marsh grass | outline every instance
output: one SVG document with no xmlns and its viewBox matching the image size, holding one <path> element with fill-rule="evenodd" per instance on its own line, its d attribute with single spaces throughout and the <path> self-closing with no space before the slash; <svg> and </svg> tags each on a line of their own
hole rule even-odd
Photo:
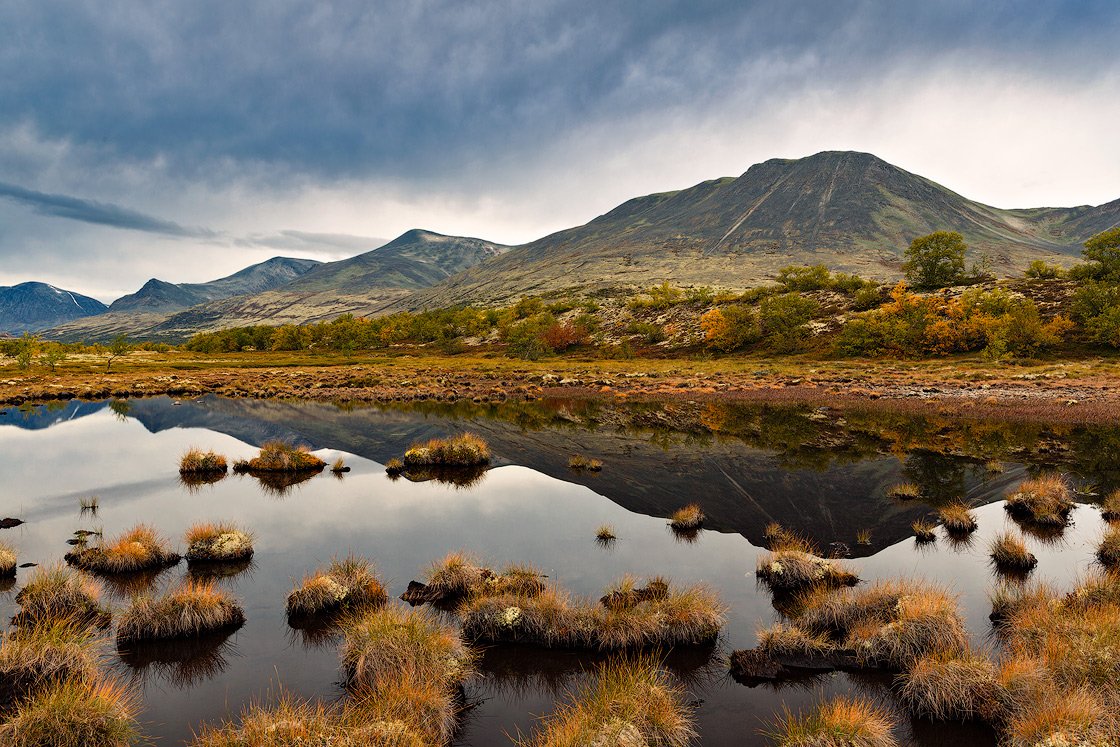
<svg viewBox="0 0 1120 747">
<path fill-rule="evenodd" d="M 68 679 L 91 681 L 97 676 L 99 660 L 99 641 L 87 626 L 78 621 L 60 618 L 24 628 L 13 627 L 0 637 L 0 705 L 15 702 L 52 684 Z"/>
<path fill-rule="evenodd" d="M 756 569 L 756 577 L 768 586 L 772 591 L 784 593 L 798 592 L 815 587 L 835 587 L 855 585 L 859 580 L 858 576 L 838 560 L 821 558 L 815 554 L 791 549 L 782 549 L 759 557 Z"/>
<path fill-rule="evenodd" d="M 807 713 L 795 714 L 787 709 L 764 733 L 778 747 L 894 747 L 898 744 L 892 734 L 895 724 L 887 712 L 867 699 L 851 697 L 838 697 L 820 704 Z"/>
<path fill-rule="evenodd" d="M 226 457 L 210 450 L 206 451 L 192 447 L 180 458 L 179 474 L 201 475 L 206 474 L 223 473 L 227 471 L 228 465 Z"/>
<path fill-rule="evenodd" d="M 79 499 L 80 514 L 81 516 L 90 515 L 96 517 L 99 510 L 99 496 L 91 496 L 93 497 Z"/>
<path fill-rule="evenodd" d="M 1113 523 L 1120 523 L 1120 488 L 1110 493 L 1101 503 L 1101 516 L 1106 522 Z"/>
<path fill-rule="evenodd" d="M 783 527 L 776 522 L 771 522 L 765 527 L 763 536 L 768 548 L 773 551 L 784 550 L 793 550 L 805 553 L 818 554 L 817 548 L 810 540 Z"/>
<path fill-rule="evenodd" d="M 161 569 L 178 564 L 182 557 L 171 550 L 168 542 L 151 526 L 142 524 L 127 531 L 112 541 L 91 546 L 82 546 L 65 555 L 67 563 L 82 570 L 102 574 L 126 574 Z"/>
<path fill-rule="evenodd" d="M 910 482 L 901 482 L 888 487 L 886 491 L 886 495 L 891 498 L 898 500 L 915 500 L 921 497 L 921 489 L 916 483 Z"/>
<path fill-rule="evenodd" d="M 164 640 L 197 637 L 207 633 L 239 627 L 245 623 L 245 615 L 239 603 L 229 594 L 217 588 L 214 584 L 189 581 L 159 597 L 141 596 L 134 599 L 130 608 L 121 616 L 117 631 L 118 644 L 136 641 Z"/>
<path fill-rule="evenodd" d="M 867 529 L 857 531 L 856 544 L 863 546 L 870 546 L 872 543 L 872 531 Z"/>
<path fill-rule="evenodd" d="M 582 471 L 598 472 L 602 470 L 603 464 L 601 460 L 580 455 L 574 455 L 569 458 L 568 467 L 573 470 Z"/>
<path fill-rule="evenodd" d="M 936 524 L 923 519 L 914 521 L 910 526 L 915 535 L 915 539 L 919 544 L 923 544 L 935 542 L 937 538 L 936 531 Z"/>
<path fill-rule="evenodd" d="M 482 466 L 489 463 L 491 456 L 490 448 L 484 439 L 474 433 L 462 433 L 445 439 L 435 438 L 423 443 L 413 444 L 404 454 L 403 463 L 406 468 L 427 467 L 463 467 Z"/>
<path fill-rule="evenodd" d="M 617 539 L 613 526 L 609 524 L 604 524 L 599 526 L 596 532 L 596 540 L 603 545 L 609 545 Z"/>
<path fill-rule="evenodd" d="M 138 708 L 136 695 L 123 685 L 108 681 L 90 681 L 83 679 L 66 679 L 42 690 L 21 703 L 12 718 L 0 727 L 0 741 L 9 747 L 127 747 L 135 742 L 140 734 L 136 720 Z"/>
<path fill-rule="evenodd" d="M 390 458 L 385 464 L 385 471 L 392 479 L 402 474 L 405 468 L 404 462 L 397 458 Z"/>
<path fill-rule="evenodd" d="M 969 535 L 979 527 L 969 507 L 963 503 L 954 503 L 939 509 L 938 515 L 947 533 L 953 536 L 960 537 Z"/>
<path fill-rule="evenodd" d="M 334 560 L 327 566 L 306 577 L 287 597 L 286 611 L 290 621 L 297 621 L 326 616 L 367 608 L 379 608 L 388 601 L 387 592 L 375 573 L 371 563 L 365 559 L 351 555 L 344 558 Z"/>
<path fill-rule="evenodd" d="M 62 565 L 56 565 L 44 568 L 38 568 L 27 583 L 16 596 L 15 601 L 22 607 L 12 622 L 18 626 L 32 625 L 61 620 L 73 620 L 96 625 L 107 624 L 111 613 L 99 604 L 102 588 L 98 583 Z"/>
<path fill-rule="evenodd" d="M 700 506 L 696 503 L 692 503 L 679 509 L 672 514 L 670 518 L 670 525 L 673 530 L 682 532 L 693 531 L 702 528 L 705 516 Z"/>
<path fill-rule="evenodd" d="M 232 562 L 250 559 L 253 554 L 253 538 L 251 533 L 245 531 L 230 523 L 220 522 L 201 522 L 189 528 L 185 536 L 185 542 L 187 546 L 186 557 L 189 562 Z"/>
<path fill-rule="evenodd" d="M 331 464 L 331 470 L 335 475 L 339 476 L 350 471 L 350 468 L 347 466 L 343 457 L 339 457 Z"/>
<path fill-rule="evenodd" d="M 17 573 L 17 563 L 18 561 L 16 549 L 9 543 L 0 541 L 0 578 L 14 578 Z"/>
<path fill-rule="evenodd" d="M 1120 569 L 1120 526 L 1114 526 L 1107 530 L 1096 550 L 1096 557 L 1099 563 L 1106 568 L 1111 569 Z"/>
<path fill-rule="evenodd" d="M 996 713 L 999 699 L 996 666 L 987 657 L 969 652 L 938 651 L 919 658 L 899 678 L 899 696 L 903 703 L 917 716 L 945 721 L 990 720 Z"/>
<path fill-rule="evenodd" d="M 280 441 L 270 441 L 261 446 L 258 456 L 246 461 L 240 461 L 234 464 L 234 472 L 279 472 L 283 473 L 320 472 L 326 466 L 326 462 L 309 451 L 308 447 L 301 445 L 294 445 Z"/>
<path fill-rule="evenodd" d="M 1064 477 L 1057 473 L 1050 473 L 1024 481 L 1015 492 L 1006 498 L 1005 509 L 1014 516 L 1028 520 L 1033 523 L 1045 526 L 1064 527 L 1074 504 L 1068 483 Z"/>
<path fill-rule="evenodd" d="M 600 665 L 591 682 L 570 696 L 552 716 L 546 718 L 530 737 L 517 742 L 524 747 L 583 747 L 587 745 L 658 745 L 662 747 L 685 747 L 695 735 L 692 716 L 684 698 L 684 692 L 671 681 L 652 655 L 632 658 L 616 658 Z"/>
<path fill-rule="evenodd" d="M 1026 573 L 1034 569 L 1037 564 L 1037 559 L 1034 554 L 1029 551 L 1022 537 L 1012 532 L 1004 532 L 994 537 L 990 545 L 990 555 L 992 562 L 1000 572 Z"/>
</svg>

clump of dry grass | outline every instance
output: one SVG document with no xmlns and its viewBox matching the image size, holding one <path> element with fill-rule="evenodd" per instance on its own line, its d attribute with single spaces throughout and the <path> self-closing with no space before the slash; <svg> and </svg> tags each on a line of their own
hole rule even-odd
<svg viewBox="0 0 1120 747">
<path fill-rule="evenodd" d="M 386 462 L 385 467 L 386 473 L 391 477 L 395 477 L 400 475 L 404 471 L 405 467 L 404 463 L 400 459 L 392 458 Z"/>
<path fill-rule="evenodd" d="M 464 467 L 485 465 L 489 463 L 491 456 L 490 448 L 484 439 L 474 433 L 463 433 L 444 439 L 434 438 L 424 443 L 413 444 L 404 454 L 403 463 L 405 467 Z"/>
<path fill-rule="evenodd" d="M 136 720 L 137 708 L 135 694 L 121 685 L 106 681 L 91 681 L 83 679 L 68 679 L 57 683 L 23 701 L 11 719 L 0 727 L 0 743 L 14 747 L 126 747 L 135 742 L 139 733 Z"/>
<path fill-rule="evenodd" d="M 597 541 L 603 544 L 608 544 L 617 539 L 613 526 L 609 524 L 604 524 L 599 526 L 596 532 L 596 537 Z"/>
<path fill-rule="evenodd" d="M 331 471 L 337 475 L 339 475 L 350 471 L 350 467 L 347 466 L 343 457 L 338 457 L 332 464 Z"/>
<path fill-rule="evenodd" d="M 892 485 L 888 487 L 886 493 L 888 497 L 898 500 L 913 500 L 918 499 L 921 495 L 921 491 L 919 486 L 912 482 L 903 482 Z"/>
<path fill-rule="evenodd" d="M 253 536 L 230 523 L 218 522 L 204 522 L 196 524 L 189 528 L 185 536 L 187 548 L 186 557 L 189 562 L 200 562 L 214 561 L 229 562 L 250 559 L 253 554 Z"/>
<path fill-rule="evenodd" d="M 1113 523 L 1120 522 L 1120 489 L 1116 489 L 1101 502 L 1101 516 L 1106 522 Z"/>
<path fill-rule="evenodd" d="M 603 464 L 601 460 L 580 455 L 572 455 L 568 462 L 568 468 L 579 471 L 588 471 L 597 472 L 602 470 Z"/>
<path fill-rule="evenodd" d="M 1043 526 L 1064 526 L 1074 505 L 1067 481 L 1059 473 L 1050 473 L 1022 482 L 1015 493 L 1007 497 L 1005 507 L 1007 511 L 1013 515 Z"/>
<path fill-rule="evenodd" d="M 988 658 L 969 652 L 937 651 L 917 659 L 901 677 L 900 698 L 917 715 L 938 720 L 991 719 L 998 706 L 998 689 L 995 665 Z"/>
<path fill-rule="evenodd" d="M 589 745 L 659 745 L 663 747 L 685 747 L 695 735 L 691 716 L 684 700 L 684 693 L 674 685 L 652 657 L 639 657 L 632 659 L 613 659 L 600 666 L 593 680 L 558 709 L 557 713 L 546 719 L 530 738 L 519 742 L 524 747 L 583 747 Z"/>
<path fill-rule="evenodd" d="M 447 606 L 453 606 L 470 597 L 513 593 L 531 596 L 540 592 L 545 587 L 541 581 L 543 574 L 537 569 L 527 566 L 511 564 L 498 573 L 480 565 L 476 558 L 466 552 L 452 552 L 432 565 L 426 573 L 427 583 L 412 581 L 400 598 L 414 605 L 428 603 Z"/>
<path fill-rule="evenodd" d="M 117 636 L 118 643 L 195 637 L 211 632 L 238 627 L 246 622 L 244 612 L 237 600 L 211 583 L 189 581 L 159 598 L 144 596 L 134 598 L 131 606 L 122 616 L 118 625 Z"/>
<path fill-rule="evenodd" d="M 0 578 L 15 578 L 17 571 L 17 554 L 15 548 L 10 544 L 0 540 Z"/>
<path fill-rule="evenodd" d="M 936 524 L 923 519 L 915 521 L 911 524 L 912 531 L 914 532 L 915 538 L 918 543 L 930 543 L 936 541 Z"/>
<path fill-rule="evenodd" d="M 1094 691 L 1085 688 L 1057 692 L 1049 691 L 1043 696 L 1032 697 L 1013 710 L 1006 722 L 1004 743 L 1010 747 L 1049 747 L 1114 745 L 1120 743 L 1120 732 L 1117 728 L 1114 714 L 1110 714 L 1108 706 Z"/>
<path fill-rule="evenodd" d="M 795 715 L 787 709 L 765 733 L 778 747 L 895 747 L 898 743 L 892 735 L 895 724 L 887 712 L 869 700 L 849 697 L 838 697 L 819 705 L 808 713 Z"/>
<path fill-rule="evenodd" d="M 211 450 L 206 451 L 192 447 L 181 457 L 179 470 L 180 474 L 208 474 L 226 472 L 228 468 L 226 457 Z"/>
<path fill-rule="evenodd" d="M 68 679 L 91 681 L 96 677 L 98 668 L 97 641 L 88 627 L 79 621 L 70 619 L 57 619 L 24 628 L 14 627 L 0 636 L 0 705 L 17 701 L 52 684 Z"/>
<path fill-rule="evenodd" d="M 692 503 L 675 511 L 670 518 L 670 526 L 676 531 L 692 531 L 700 529 L 704 523 L 705 516 L 700 506 L 696 503 Z"/>
<path fill-rule="evenodd" d="M 996 536 L 992 541 L 990 547 L 990 556 L 994 565 L 999 571 L 1025 573 L 1033 569 L 1037 564 L 1037 559 L 1034 554 L 1029 551 L 1021 536 L 1009 531 Z"/>
<path fill-rule="evenodd" d="M 795 592 L 814 587 L 835 587 L 855 585 L 859 581 L 858 576 L 837 560 L 821 558 L 808 552 L 790 549 L 784 549 L 775 551 L 759 558 L 755 575 L 775 592 Z"/>
<path fill-rule="evenodd" d="M 140 524 L 110 542 L 89 546 L 79 547 L 65 556 L 65 561 L 78 568 L 96 573 L 113 574 L 132 573 L 163 568 L 177 564 L 182 557 L 170 549 L 169 543 L 151 526 Z"/>
<path fill-rule="evenodd" d="M 319 570 L 304 579 L 299 586 L 290 593 L 287 599 L 286 609 L 289 619 L 311 618 L 364 608 L 377 608 L 384 605 L 388 599 L 386 591 L 367 560 L 352 555 L 342 559 L 335 559 L 325 568 Z"/>
<path fill-rule="evenodd" d="M 1107 568 L 1112 569 L 1120 568 L 1120 527 L 1112 527 L 1105 534 L 1097 548 L 1096 553 L 1096 557 L 1101 564 Z"/>
<path fill-rule="evenodd" d="M 954 503 L 940 509 L 938 513 L 940 519 L 947 532 L 953 535 L 962 536 L 970 534 L 979 527 L 969 507 L 962 503 Z"/>
<path fill-rule="evenodd" d="M 986 472 L 993 475 L 1002 474 L 1005 470 L 1005 466 L 1001 461 L 993 459 L 986 462 L 984 466 Z"/>
<path fill-rule="evenodd" d="M 863 546 L 869 546 L 872 542 L 872 532 L 868 529 L 862 529 L 857 532 L 856 544 Z"/>
<path fill-rule="evenodd" d="M 44 568 L 39 568 L 14 599 L 22 607 L 12 622 L 20 626 L 64 619 L 72 619 L 87 623 L 104 623 L 109 619 L 110 613 L 100 605 L 101 587 L 94 581 L 61 565 Z"/>
<path fill-rule="evenodd" d="M 319 472 L 326 466 L 326 461 L 310 453 L 308 447 L 301 445 L 297 446 L 280 441 L 272 441 L 264 444 L 260 449 L 258 456 L 246 461 L 240 461 L 234 464 L 234 472 Z"/>
</svg>

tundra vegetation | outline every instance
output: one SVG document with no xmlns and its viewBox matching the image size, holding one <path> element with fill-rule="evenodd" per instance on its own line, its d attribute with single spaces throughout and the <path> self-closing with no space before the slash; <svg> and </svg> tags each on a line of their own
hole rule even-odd
<svg viewBox="0 0 1120 747">
<path fill-rule="evenodd" d="M 113 540 L 92 545 L 80 545 L 65 556 L 66 562 L 79 569 L 102 574 L 124 574 L 163 568 L 179 563 L 181 556 L 170 549 L 169 543 L 151 526 L 141 524 L 125 532 Z"/>
<path fill-rule="evenodd" d="M 130 607 L 122 615 L 117 627 L 117 641 L 121 643 L 198 637 L 207 633 L 238 627 L 246 622 L 244 612 L 239 603 L 227 593 L 219 589 L 213 583 L 189 581 L 159 597 L 141 596 L 134 598 Z"/>
<path fill-rule="evenodd" d="M 88 624 L 106 624 L 111 612 L 100 604 L 102 588 L 97 582 L 63 565 L 57 565 L 38 569 L 15 597 L 16 603 L 20 605 L 20 610 L 13 619 L 13 623 L 20 626 L 33 625 L 60 619 L 69 619 Z"/>
<path fill-rule="evenodd" d="M 179 470 L 181 474 L 203 474 L 224 473 L 229 468 L 225 457 L 210 450 L 205 451 L 192 447 L 181 457 Z"/>
<path fill-rule="evenodd" d="M 443 468 L 476 467 L 488 464 L 491 457 L 490 449 L 485 440 L 473 433 L 464 433 L 446 438 L 434 438 L 422 443 L 412 444 L 403 456 L 403 465 L 407 468 Z"/>
<path fill-rule="evenodd" d="M 290 621 L 309 620 L 367 608 L 379 608 L 389 600 L 387 593 L 368 560 L 351 555 L 343 558 L 332 560 L 330 564 L 305 577 L 287 598 L 286 611 Z"/>
<path fill-rule="evenodd" d="M 325 468 L 326 462 L 310 452 L 306 446 L 294 445 L 280 441 L 270 441 L 261 446 L 258 456 L 251 459 L 234 462 L 234 472 L 265 473 L 295 473 L 318 472 Z"/>
<path fill-rule="evenodd" d="M 246 560 L 252 557 L 254 551 L 252 534 L 239 528 L 234 524 L 223 522 L 204 522 L 193 525 L 186 533 L 185 540 L 187 546 L 186 555 L 188 562 L 232 562 Z"/>
</svg>

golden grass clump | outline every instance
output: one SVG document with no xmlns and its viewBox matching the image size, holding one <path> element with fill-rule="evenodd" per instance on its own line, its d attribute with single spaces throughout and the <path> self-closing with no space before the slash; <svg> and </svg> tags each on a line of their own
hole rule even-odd
<svg viewBox="0 0 1120 747">
<path fill-rule="evenodd" d="M 522 747 L 584 747 L 588 745 L 658 745 L 662 747 L 685 747 L 695 735 L 692 718 L 680 688 L 672 683 L 652 656 L 632 658 L 617 658 L 600 665 L 593 680 L 572 696 L 528 738 L 519 742 Z"/>
<path fill-rule="evenodd" d="M 602 470 L 603 464 L 601 460 L 580 455 L 573 455 L 568 462 L 568 467 L 572 470 L 597 472 Z"/>
<path fill-rule="evenodd" d="M 118 625 L 117 643 L 197 637 L 207 633 L 238 627 L 245 622 L 244 610 L 233 597 L 210 583 L 189 581 L 161 597 L 141 596 L 134 598 L 131 606 L 122 616 Z"/>
<path fill-rule="evenodd" d="M 604 524 L 599 526 L 596 532 L 596 539 L 601 543 L 610 543 L 617 539 L 613 526 L 609 524 Z"/>
<path fill-rule="evenodd" d="M 921 544 L 936 542 L 936 525 L 924 519 L 915 521 L 911 524 L 911 528 L 914 533 L 916 541 Z"/>
<path fill-rule="evenodd" d="M 251 534 L 229 523 L 204 522 L 196 524 L 189 528 L 185 536 L 187 548 L 186 557 L 189 562 L 219 561 L 224 562 L 239 561 L 251 558 L 253 554 L 253 538 Z"/>
<path fill-rule="evenodd" d="M 838 697 L 819 705 L 806 714 L 795 715 L 787 709 L 765 733 L 778 747 L 895 747 L 898 743 L 892 734 L 895 724 L 887 712 L 869 700 L 849 697 Z"/>
<path fill-rule="evenodd" d="M 676 531 L 692 531 L 700 529 L 704 523 L 705 516 L 700 506 L 696 503 L 692 503 L 679 509 L 672 514 L 670 518 L 670 526 Z"/>
<path fill-rule="evenodd" d="M 79 621 L 68 619 L 58 619 L 23 628 L 15 627 L 0 635 L 0 705 L 15 702 L 52 684 L 68 679 L 91 681 L 96 677 L 98 669 L 97 641 L 88 627 Z"/>
<path fill-rule="evenodd" d="M 969 652 L 938 651 L 918 658 L 901 677 L 900 698 L 916 715 L 937 720 L 955 720 L 990 719 L 995 714 L 998 704 L 996 667 L 988 658 Z"/>
<path fill-rule="evenodd" d="M 20 626 L 64 619 L 72 619 L 87 623 L 103 623 L 109 619 L 110 613 L 98 603 L 102 592 L 98 583 L 61 565 L 37 569 L 32 577 L 16 596 L 15 601 L 22 607 L 12 622 Z"/>
<path fill-rule="evenodd" d="M 775 592 L 796 592 L 815 587 L 831 587 L 852 586 L 859 582 L 858 576 L 837 560 L 821 558 L 814 554 L 798 550 L 782 549 L 760 557 L 757 564 L 756 576 Z"/>
<path fill-rule="evenodd" d="M 57 683 L 23 701 L 9 721 L 0 726 L 0 743 L 13 747 L 126 747 L 135 742 L 139 735 L 136 719 L 137 707 L 135 695 L 123 686 L 112 682 L 69 679 Z"/>
<path fill-rule="evenodd" d="M 235 463 L 235 471 L 256 472 L 319 472 L 326 466 L 326 462 L 310 452 L 307 446 L 298 446 L 279 441 L 272 441 L 264 444 L 260 449 L 258 456 L 246 461 Z"/>
<path fill-rule="evenodd" d="M 332 463 L 331 470 L 332 472 L 339 475 L 350 471 L 350 468 L 347 466 L 343 457 L 339 457 Z"/>
<path fill-rule="evenodd" d="M 1033 569 L 1037 564 L 1037 559 L 1034 554 L 1029 551 L 1021 536 L 1012 532 L 1005 532 L 993 538 L 990 547 L 990 556 L 993 563 L 998 570 L 1006 572 L 1017 572 L 1024 573 Z"/>
<path fill-rule="evenodd" d="M 888 497 L 898 500 L 914 500 L 919 498 L 921 494 L 920 486 L 912 482 L 901 482 L 888 487 L 886 493 Z"/>
<path fill-rule="evenodd" d="M 140 524 L 110 542 L 104 542 L 91 546 L 80 546 L 65 556 L 67 562 L 77 568 L 95 573 L 120 574 L 165 568 L 178 563 L 182 557 L 170 549 L 168 542 L 151 526 Z"/>
<path fill-rule="evenodd" d="M 1078 747 L 1082 746 L 1091 747 L 1120 744 L 1120 735 L 1114 714 L 1110 714 L 1108 705 L 1092 690 L 1079 688 L 1074 690 L 1050 691 L 1043 696 L 1033 697 L 1012 712 L 1006 722 L 1004 744 L 1010 747 Z"/>
<path fill-rule="evenodd" d="M 491 456 L 490 448 L 484 439 L 474 433 L 463 433 L 444 439 L 434 438 L 424 443 L 413 444 L 405 453 L 403 459 L 404 466 L 409 468 L 422 467 L 460 467 L 481 466 L 489 463 Z"/>
<path fill-rule="evenodd" d="M 388 598 L 385 588 L 377 577 L 369 561 L 355 556 L 349 556 L 342 559 L 335 559 L 326 568 L 320 569 L 303 580 L 300 585 L 289 594 L 286 605 L 287 614 L 290 619 L 311 618 L 364 608 L 377 608 L 384 605 Z"/>
<path fill-rule="evenodd" d="M 1096 552 L 1096 557 L 1101 564 L 1107 568 L 1112 569 L 1120 568 L 1120 527 L 1112 527 L 1105 534 L 1098 546 Z"/>
<path fill-rule="evenodd" d="M 385 472 L 391 477 L 395 477 L 400 475 L 404 471 L 405 467 L 404 463 L 399 458 L 390 458 L 385 464 Z"/>
<path fill-rule="evenodd" d="M 1007 497 L 1005 507 L 1007 511 L 1013 515 L 1043 526 L 1065 526 L 1070 512 L 1074 506 L 1069 486 L 1064 477 L 1057 473 L 1050 473 L 1024 481 L 1015 492 Z"/>
<path fill-rule="evenodd" d="M 15 578 L 17 571 L 17 554 L 15 549 L 11 544 L 0 541 L 0 578 Z"/>
<path fill-rule="evenodd" d="M 380 693 L 391 687 L 405 672 L 414 675 L 420 681 L 440 683 L 446 689 L 458 686 L 473 670 L 474 654 L 464 643 L 457 629 L 423 610 L 403 610 L 394 605 L 348 618 L 343 625 L 344 641 L 341 651 L 342 667 L 348 686 L 372 693 Z"/>
<path fill-rule="evenodd" d="M 954 503 L 939 509 L 938 514 L 940 519 L 947 532 L 952 535 L 961 536 L 970 534 L 979 527 L 969 507 L 962 503 Z"/>
<path fill-rule="evenodd" d="M 1120 489 L 1116 489 L 1107 496 L 1101 503 L 1101 516 L 1106 522 L 1113 523 L 1120 523 Z"/>
<path fill-rule="evenodd" d="M 200 474 L 225 473 L 228 468 L 226 457 L 211 450 L 205 451 L 198 448 L 191 448 L 181 457 L 179 470 L 180 474 Z"/>
</svg>

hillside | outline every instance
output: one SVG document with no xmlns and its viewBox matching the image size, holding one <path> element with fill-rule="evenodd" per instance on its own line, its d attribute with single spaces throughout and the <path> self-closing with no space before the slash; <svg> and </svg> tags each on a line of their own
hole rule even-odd
<svg viewBox="0 0 1120 747">
<path fill-rule="evenodd" d="M 108 308 L 95 299 L 41 282 L 26 282 L 13 286 L 0 288 L 0 332 L 20 334 L 26 331 L 35 331 L 72 320 L 102 313 Z"/>
<path fill-rule="evenodd" d="M 834 269 L 884 279 L 899 277 L 902 253 L 913 238 L 938 230 L 961 231 L 976 255 L 987 253 L 997 274 L 1014 274 L 1036 258 L 1068 264 L 1079 254 L 1083 239 L 1120 222 L 1120 200 L 1096 207 L 1003 210 L 971 201 L 936 183 L 896 167 L 872 155 L 853 152 L 826 152 L 797 160 L 775 159 L 753 166 L 740 177 L 711 180 L 683 190 L 637 197 L 584 225 L 545 236 L 404 301 L 402 308 L 430 308 L 465 302 L 499 303 L 525 295 L 577 289 L 591 291 L 643 287 L 666 280 L 682 285 L 697 284 L 740 289 L 759 284 L 783 265 L 823 263 Z"/>
</svg>

